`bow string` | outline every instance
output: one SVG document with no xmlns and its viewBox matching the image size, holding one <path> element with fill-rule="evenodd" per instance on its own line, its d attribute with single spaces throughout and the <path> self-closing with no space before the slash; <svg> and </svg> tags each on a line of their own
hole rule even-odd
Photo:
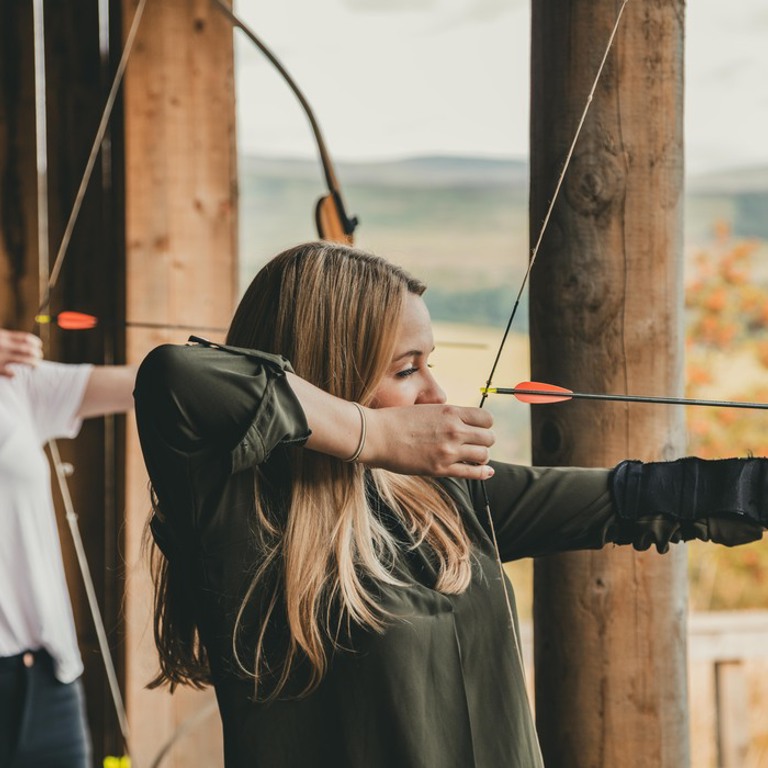
<svg viewBox="0 0 768 768">
<path fill-rule="evenodd" d="M 502 355 L 520 304 L 521 298 L 527 285 L 555 207 L 594 97 L 609 55 L 612 49 L 624 12 L 629 0 L 622 1 L 590 89 L 583 109 L 559 175 L 549 204 L 533 248 L 528 259 L 528 263 L 511 312 L 490 370 L 485 387 L 481 388 L 482 394 L 479 408 L 483 407 L 489 394 L 493 390 L 492 381 Z M 503 570 L 503 566 L 498 545 L 486 487 L 482 484 L 485 507 L 498 563 L 502 576 L 510 621 L 514 626 L 514 616 Z"/>
</svg>

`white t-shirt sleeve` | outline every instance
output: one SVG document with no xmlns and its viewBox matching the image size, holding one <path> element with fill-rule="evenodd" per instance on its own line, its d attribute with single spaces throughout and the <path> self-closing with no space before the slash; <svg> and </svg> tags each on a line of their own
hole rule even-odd
<svg viewBox="0 0 768 768">
<path fill-rule="evenodd" d="M 19 366 L 14 368 L 19 384 L 24 384 L 23 389 L 28 399 L 33 420 L 41 444 L 55 438 L 67 438 L 77 436 L 82 422 L 77 416 L 93 366 L 64 364 L 43 361 L 37 367 L 33 368 Z"/>
</svg>

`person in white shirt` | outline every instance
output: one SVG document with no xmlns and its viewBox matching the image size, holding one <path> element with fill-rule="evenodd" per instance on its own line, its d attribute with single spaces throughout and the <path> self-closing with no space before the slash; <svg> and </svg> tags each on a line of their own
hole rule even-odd
<svg viewBox="0 0 768 768">
<path fill-rule="evenodd" d="M 135 376 L 134 367 L 59 364 L 43 361 L 41 341 L 31 334 L 0 329 L 0 766 L 62 768 L 85 768 L 90 765 L 90 747 L 80 676 L 83 670 L 76 637 L 72 609 L 67 590 L 51 492 L 49 466 L 43 448 L 50 439 L 76 436 L 83 419 L 130 410 Z"/>
</svg>

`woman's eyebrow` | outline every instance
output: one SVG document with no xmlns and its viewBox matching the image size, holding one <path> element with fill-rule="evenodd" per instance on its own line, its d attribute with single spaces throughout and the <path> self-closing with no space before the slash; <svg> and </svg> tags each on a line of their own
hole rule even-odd
<svg viewBox="0 0 768 768">
<path fill-rule="evenodd" d="M 396 362 L 408 357 L 424 356 L 424 351 L 417 349 L 411 349 L 393 358 L 393 362 Z M 433 346 L 430 353 L 435 351 L 435 347 Z"/>
</svg>

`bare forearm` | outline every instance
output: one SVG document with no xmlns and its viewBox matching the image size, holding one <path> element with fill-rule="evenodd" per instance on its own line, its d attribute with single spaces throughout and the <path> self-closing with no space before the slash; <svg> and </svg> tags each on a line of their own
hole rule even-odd
<svg viewBox="0 0 768 768">
<path fill-rule="evenodd" d="M 367 427 L 365 444 L 359 458 L 359 462 L 401 473 L 485 479 L 493 473 L 487 465 L 489 448 L 494 441 L 491 416 L 485 410 L 444 405 L 415 405 L 404 407 L 363 409 Z M 303 409 L 312 433 L 306 444 L 307 448 L 344 459 L 351 457 L 359 445 L 362 427 L 360 413 L 354 404 L 334 397 L 288 372 L 288 380 Z"/>
<path fill-rule="evenodd" d="M 105 366 L 94 368 L 89 379 L 78 414 L 78 418 L 88 418 L 126 412 L 133 407 L 133 400 L 132 395 L 136 374 L 136 366 Z"/>
</svg>

